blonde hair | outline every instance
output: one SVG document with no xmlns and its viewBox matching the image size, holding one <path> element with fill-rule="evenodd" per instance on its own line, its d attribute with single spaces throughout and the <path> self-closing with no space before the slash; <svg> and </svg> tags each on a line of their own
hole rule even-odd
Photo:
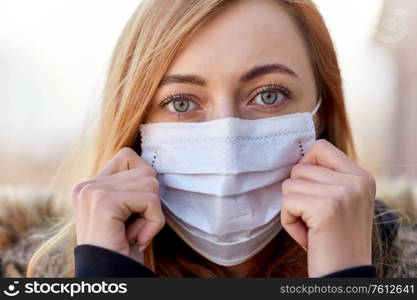
<svg viewBox="0 0 417 300">
<path fill-rule="evenodd" d="M 64 162 L 53 183 L 63 193 L 62 199 L 67 205 L 71 205 L 70 192 L 76 184 L 91 177 L 122 148 L 126 146 L 134 149 L 140 154 L 139 126 L 146 117 L 147 108 L 162 78 L 175 57 L 190 37 L 215 14 L 236 1 L 226 0 L 143 0 L 130 18 L 121 35 L 114 50 L 108 71 L 98 120 L 90 134 L 89 127 L 84 131 L 77 146 L 69 158 Z M 325 123 L 323 136 L 354 159 L 355 155 L 349 124 L 346 115 L 339 66 L 330 36 L 319 12 L 310 0 L 275 0 L 280 4 L 295 18 L 308 44 L 318 87 L 324 101 L 318 114 Z M 62 249 L 67 269 L 57 276 L 74 276 L 73 250 L 76 245 L 75 223 L 72 214 L 68 213 L 55 227 L 50 230 L 48 240 L 40 246 L 31 258 L 27 271 L 27 277 L 33 277 L 39 264 L 43 263 L 54 249 Z M 164 243 L 162 236 L 172 239 L 176 238 L 164 233 L 157 236 L 158 243 L 152 243 L 145 252 L 145 265 L 160 274 L 167 276 L 185 276 L 181 269 L 188 270 L 189 276 L 217 276 L 206 268 L 188 259 L 182 253 L 173 253 L 171 258 L 162 254 L 159 243 Z M 306 276 L 305 252 L 284 233 L 278 236 L 287 245 L 286 252 L 280 254 L 280 258 L 274 260 L 274 266 L 281 265 L 281 276 L 290 276 L 296 274 Z M 300 273 L 289 272 L 290 268 L 284 266 L 283 262 L 290 262 L 292 257 L 300 257 Z M 374 223 L 374 238 L 376 249 L 380 249 L 379 234 Z M 277 275 L 269 269 L 264 276 L 273 276 Z"/>
</svg>

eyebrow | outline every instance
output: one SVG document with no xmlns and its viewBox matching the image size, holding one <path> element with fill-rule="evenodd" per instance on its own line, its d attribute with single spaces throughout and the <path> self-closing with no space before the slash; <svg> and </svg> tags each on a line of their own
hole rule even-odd
<svg viewBox="0 0 417 300">
<path fill-rule="evenodd" d="M 254 79 L 261 76 L 272 73 L 281 73 L 293 76 L 298 77 L 296 73 L 292 69 L 282 64 L 277 63 L 273 64 L 267 64 L 254 67 L 242 75 L 239 80 L 241 82 L 246 82 Z M 176 74 L 164 76 L 160 82 L 159 86 L 161 86 L 173 83 L 185 83 L 197 85 L 205 87 L 207 84 L 205 80 L 201 76 L 192 74 Z"/>
</svg>

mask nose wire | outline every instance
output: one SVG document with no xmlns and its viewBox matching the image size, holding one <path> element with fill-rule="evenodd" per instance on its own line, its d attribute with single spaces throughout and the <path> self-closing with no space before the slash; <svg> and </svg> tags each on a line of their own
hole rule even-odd
<svg viewBox="0 0 417 300">
<path fill-rule="evenodd" d="M 321 105 L 322 99 L 321 97 L 320 97 L 317 104 L 314 109 L 313 108 L 312 115 L 313 115 L 317 112 Z"/>
</svg>

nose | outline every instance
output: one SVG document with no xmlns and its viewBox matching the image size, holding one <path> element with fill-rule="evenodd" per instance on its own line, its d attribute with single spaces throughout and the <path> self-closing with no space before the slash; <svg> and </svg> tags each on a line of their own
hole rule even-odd
<svg viewBox="0 0 417 300">
<path fill-rule="evenodd" d="M 222 98 L 218 98 L 215 100 L 213 102 L 212 108 L 209 115 L 207 116 L 207 120 L 213 120 L 225 118 L 229 117 L 242 118 L 241 113 L 239 107 L 236 103 L 238 103 L 238 101 L 237 101 L 231 97 L 224 97 Z"/>
</svg>

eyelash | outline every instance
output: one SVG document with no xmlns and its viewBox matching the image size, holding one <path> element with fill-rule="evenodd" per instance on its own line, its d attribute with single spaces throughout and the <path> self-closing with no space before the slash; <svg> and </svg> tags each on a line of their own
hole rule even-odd
<svg viewBox="0 0 417 300">
<path fill-rule="evenodd" d="M 261 87 L 256 90 L 256 95 L 252 96 L 248 103 L 253 103 L 254 99 L 260 94 L 266 92 L 279 92 L 283 94 L 288 100 L 292 100 L 293 96 L 293 91 L 283 85 L 279 82 L 275 81 Z M 193 100 L 191 95 L 182 93 L 178 93 L 176 94 L 172 94 L 163 99 L 158 106 L 162 108 L 169 104 L 177 99 L 185 99 L 193 102 L 197 105 L 200 106 Z M 268 109 L 272 109 L 277 106 L 272 104 L 273 105 L 263 105 Z M 180 114 L 182 115 L 188 113 L 186 112 L 182 113 L 174 113 L 176 114 Z"/>
<path fill-rule="evenodd" d="M 195 102 L 191 99 L 193 98 L 192 96 L 188 94 L 179 93 L 177 94 L 172 94 L 170 95 L 160 102 L 159 107 L 162 108 L 169 104 L 169 103 L 174 101 L 178 99 L 184 99 L 189 100 Z"/>
<path fill-rule="evenodd" d="M 288 88 L 284 86 L 280 83 L 280 82 L 277 81 L 273 82 L 263 86 L 256 90 L 256 94 L 255 95 L 251 97 L 251 99 L 248 103 L 252 103 L 257 96 L 262 93 L 267 92 L 279 92 L 283 94 L 288 100 L 292 100 L 293 98 L 293 91 Z M 264 105 L 267 107 L 272 107 L 277 105 Z"/>
</svg>

